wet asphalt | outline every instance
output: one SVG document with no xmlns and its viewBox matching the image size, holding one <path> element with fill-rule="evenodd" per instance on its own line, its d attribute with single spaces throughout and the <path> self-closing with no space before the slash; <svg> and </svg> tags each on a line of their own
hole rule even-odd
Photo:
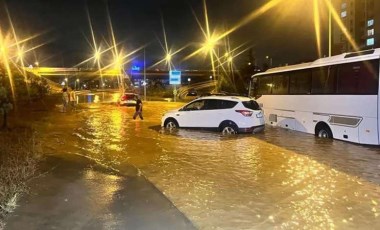
<svg viewBox="0 0 380 230">
<path fill-rule="evenodd" d="M 123 176 L 112 170 L 101 166 L 95 162 L 80 156 L 66 155 L 65 158 L 54 156 L 48 156 L 41 166 L 44 173 L 30 181 L 30 192 L 22 197 L 15 211 L 8 217 L 5 229 L 95 229 L 196 229 L 194 225 L 151 183 L 142 176 L 133 167 L 128 171 L 135 171 L 136 175 L 128 176 Z"/>
</svg>

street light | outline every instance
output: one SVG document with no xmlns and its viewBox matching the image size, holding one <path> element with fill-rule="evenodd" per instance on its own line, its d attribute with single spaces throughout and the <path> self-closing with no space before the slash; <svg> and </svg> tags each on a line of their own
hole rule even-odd
<svg viewBox="0 0 380 230">
<path fill-rule="evenodd" d="M 165 59 L 170 66 L 170 64 L 172 58 L 172 54 L 168 53 L 165 58 Z"/>
<path fill-rule="evenodd" d="M 94 57 L 96 61 L 100 60 L 101 53 L 100 50 L 97 50 L 94 55 Z"/>
<path fill-rule="evenodd" d="M 188 80 L 188 83 L 190 86 L 191 78 L 186 79 Z"/>
<path fill-rule="evenodd" d="M 270 62 L 267 64 L 269 64 L 271 68 L 273 64 L 273 58 L 272 57 L 266 56 L 266 59 Z"/>
<path fill-rule="evenodd" d="M 79 90 L 80 88 L 80 83 L 79 85 L 80 80 L 78 79 L 76 79 L 75 83 L 75 87 L 76 91 L 79 86 Z M 78 86 L 77 88 L 77 84 L 78 82 Z"/>
<path fill-rule="evenodd" d="M 39 62 L 37 60 L 34 64 L 36 64 L 34 65 L 38 67 L 39 66 Z"/>
</svg>

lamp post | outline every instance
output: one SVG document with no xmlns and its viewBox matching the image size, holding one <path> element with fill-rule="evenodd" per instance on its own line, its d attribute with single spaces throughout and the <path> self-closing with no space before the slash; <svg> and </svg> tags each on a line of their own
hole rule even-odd
<svg viewBox="0 0 380 230">
<path fill-rule="evenodd" d="M 146 60 L 145 47 L 144 49 L 144 64 L 143 62 L 144 67 L 143 65 L 144 71 L 143 69 L 144 73 L 144 84 L 143 82 L 144 90 L 144 101 L 148 100 L 146 99 L 147 95 L 146 86 L 147 85 L 146 78 Z"/>
<path fill-rule="evenodd" d="M 188 84 L 190 87 L 191 78 L 186 79 L 188 80 Z"/>
<path fill-rule="evenodd" d="M 165 57 L 166 63 L 168 66 L 168 70 L 170 76 L 171 73 L 171 66 L 172 54 L 168 51 Z M 178 85 L 174 84 L 173 94 L 174 102 L 176 102 L 177 94 L 177 86 Z"/>
<path fill-rule="evenodd" d="M 77 91 L 79 86 L 79 90 L 80 88 L 80 83 L 79 85 L 80 80 L 78 79 L 76 79 L 75 84 L 75 88 Z M 78 87 L 77 86 L 78 83 Z"/>
<path fill-rule="evenodd" d="M 273 58 L 268 56 L 266 56 L 267 61 L 268 59 L 268 64 L 269 64 L 271 68 L 273 64 Z"/>
<path fill-rule="evenodd" d="M 329 7 L 329 57 L 331 57 L 332 53 L 332 16 L 331 7 Z M 331 0 L 329 0 L 329 5 L 332 6 L 331 4 Z"/>
</svg>

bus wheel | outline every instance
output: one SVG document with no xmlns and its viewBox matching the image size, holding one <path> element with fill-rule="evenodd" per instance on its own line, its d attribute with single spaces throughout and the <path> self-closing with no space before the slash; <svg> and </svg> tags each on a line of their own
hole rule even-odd
<svg viewBox="0 0 380 230">
<path fill-rule="evenodd" d="M 315 134 L 317 136 L 320 138 L 333 138 L 333 135 L 331 129 L 328 127 L 329 126 L 323 123 L 319 123 L 316 127 Z"/>
</svg>

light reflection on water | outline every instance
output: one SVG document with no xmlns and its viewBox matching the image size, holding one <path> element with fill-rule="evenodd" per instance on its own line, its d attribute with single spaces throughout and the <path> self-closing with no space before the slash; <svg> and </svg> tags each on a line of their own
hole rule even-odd
<svg viewBox="0 0 380 230">
<path fill-rule="evenodd" d="M 256 135 L 239 135 L 235 137 L 223 137 L 218 133 L 182 130 L 169 133 L 159 127 L 162 111 L 178 108 L 180 104 L 169 104 L 149 102 L 144 104 L 144 121 L 132 120 L 134 108 L 119 107 L 103 105 L 91 110 L 80 111 L 78 117 L 79 127 L 73 132 L 77 148 L 81 153 L 97 159 L 122 171 L 127 164 L 131 164 L 142 170 L 145 176 L 157 186 L 182 211 L 198 226 L 203 229 L 212 229 L 217 228 L 230 229 L 301 228 L 323 229 L 330 228 L 348 229 L 380 227 L 379 211 L 380 183 L 379 175 L 380 169 L 379 148 L 361 146 L 343 142 L 317 139 L 313 136 L 279 129 L 269 128 L 264 133 Z"/>
</svg>

